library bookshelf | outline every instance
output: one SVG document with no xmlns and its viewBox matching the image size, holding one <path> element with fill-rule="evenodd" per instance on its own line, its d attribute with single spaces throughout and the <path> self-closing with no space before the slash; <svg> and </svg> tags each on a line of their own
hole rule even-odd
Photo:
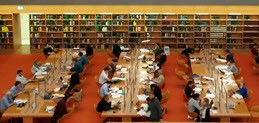
<svg viewBox="0 0 259 123">
<path fill-rule="evenodd" d="M 167 45 L 173 48 L 184 48 L 188 46 L 196 48 L 199 47 L 210 48 L 237 49 L 248 48 L 254 42 L 259 41 L 259 15 L 249 14 L 208 14 L 204 13 L 188 14 L 160 13 L 146 13 L 114 14 L 108 13 L 86 14 L 67 13 L 69 14 L 30 14 L 30 34 L 31 48 L 42 49 L 47 41 L 56 46 L 57 47 L 84 47 L 89 44 L 94 46 L 96 48 L 106 48 L 111 46 L 118 41 L 125 45 L 136 44 L 141 44 L 141 41 L 146 40 L 151 40 L 144 45 L 151 45 L 157 42 L 163 45 Z"/>
<path fill-rule="evenodd" d="M 0 49 L 8 49 L 13 48 L 14 43 L 13 38 L 13 15 L 11 14 L 0 14 Z"/>
</svg>

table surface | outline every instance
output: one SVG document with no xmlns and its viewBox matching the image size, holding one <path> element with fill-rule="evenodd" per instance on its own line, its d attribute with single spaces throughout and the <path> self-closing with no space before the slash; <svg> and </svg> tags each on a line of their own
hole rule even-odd
<svg viewBox="0 0 259 123">
<path fill-rule="evenodd" d="M 219 90 L 221 85 L 220 78 L 224 75 L 218 75 L 220 74 L 216 72 L 215 66 L 221 64 L 227 64 L 225 63 L 219 63 L 214 60 L 218 55 L 219 54 L 224 54 L 224 52 L 222 51 L 215 51 L 215 53 L 213 54 L 203 53 L 205 52 L 191 54 L 190 57 L 192 58 L 196 57 L 197 58 L 201 58 L 203 59 L 199 62 L 191 62 L 192 70 L 193 74 L 196 74 L 202 76 L 207 76 L 215 79 L 215 83 L 202 85 L 202 90 L 201 97 L 205 97 L 208 90 L 212 91 L 216 96 L 215 100 L 214 98 L 215 107 L 217 107 L 217 113 L 211 113 L 212 118 L 213 117 L 250 117 L 250 114 L 247 107 L 245 102 L 244 99 L 235 99 L 231 97 L 228 96 L 229 89 L 230 90 L 237 90 L 240 88 L 236 85 L 225 85 L 225 89 L 221 89 L 224 91 Z M 232 102 L 236 105 L 234 109 L 230 109 L 226 106 Z M 234 79 L 233 75 L 231 79 Z M 215 90 L 217 91 L 215 93 L 214 89 Z M 201 79 L 201 81 L 203 80 L 205 79 Z"/>
</svg>

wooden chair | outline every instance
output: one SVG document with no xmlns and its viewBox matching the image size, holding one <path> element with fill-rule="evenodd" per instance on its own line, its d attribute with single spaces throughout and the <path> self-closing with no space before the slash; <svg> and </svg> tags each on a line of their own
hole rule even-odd
<svg viewBox="0 0 259 123">
<path fill-rule="evenodd" d="M 185 107 L 188 113 L 188 115 L 192 117 L 193 118 L 197 118 L 199 115 L 195 112 L 191 112 L 188 110 L 188 106 L 189 105 L 185 104 Z"/>
<path fill-rule="evenodd" d="M 68 98 L 66 102 L 68 107 L 72 107 L 73 106 L 77 108 L 78 110 L 80 106 L 80 101 L 79 101 L 73 96 L 72 96 Z M 77 105 L 77 106 L 76 107 L 76 105 Z"/>
<path fill-rule="evenodd" d="M 238 70 L 238 75 L 234 75 L 235 79 L 239 79 L 243 76 L 241 76 L 242 72 L 242 68 L 239 67 Z"/>
<path fill-rule="evenodd" d="M 100 87 L 103 85 L 100 83 L 99 84 L 99 80 L 97 74 L 96 76 L 94 76 L 95 81 L 97 86 Z"/>
<path fill-rule="evenodd" d="M 251 118 L 249 120 L 252 118 L 259 118 L 259 106 L 254 106 L 250 108 L 249 111 L 251 115 Z"/>
<path fill-rule="evenodd" d="M 167 102 L 169 97 L 170 92 L 169 92 L 168 88 L 165 93 L 162 94 L 162 99 L 160 103 L 161 104 L 163 104 Z"/>
<path fill-rule="evenodd" d="M 240 83 L 244 82 L 244 78 L 243 77 L 239 77 L 241 78 L 235 80 L 235 82 L 238 84 L 236 85 L 240 85 Z"/>
<path fill-rule="evenodd" d="M 77 101 L 81 102 L 82 100 L 83 95 L 83 91 L 82 88 L 79 92 L 75 92 L 73 95 Z"/>
<path fill-rule="evenodd" d="M 68 113 L 64 115 L 59 119 L 58 118 L 58 123 L 62 123 L 60 122 L 70 117 L 74 111 L 75 107 L 75 105 L 71 106 L 73 107 L 68 107 L 67 109 Z"/>
<path fill-rule="evenodd" d="M 243 99 L 245 100 L 244 101 L 247 103 L 250 101 L 252 96 L 253 92 L 254 91 L 250 90 L 248 92 L 248 97 Z"/>
</svg>

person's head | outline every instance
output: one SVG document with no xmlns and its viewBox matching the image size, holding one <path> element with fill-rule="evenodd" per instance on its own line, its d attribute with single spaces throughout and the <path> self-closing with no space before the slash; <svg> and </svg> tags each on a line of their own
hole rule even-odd
<svg viewBox="0 0 259 123">
<path fill-rule="evenodd" d="M 5 94 L 6 97 L 9 98 L 10 98 L 12 94 L 11 93 L 10 91 L 7 91 Z"/>
<path fill-rule="evenodd" d="M 227 65 L 230 66 L 232 64 L 234 64 L 234 61 L 231 59 L 227 61 Z"/>
<path fill-rule="evenodd" d="M 161 46 L 159 42 L 156 42 L 156 46 L 160 48 Z"/>
<path fill-rule="evenodd" d="M 60 97 L 54 96 L 52 99 L 53 102 L 57 104 L 61 99 Z"/>
<path fill-rule="evenodd" d="M 35 66 L 39 66 L 39 61 L 37 60 L 35 60 L 34 63 Z"/>
<path fill-rule="evenodd" d="M 16 81 L 14 85 L 14 86 L 18 87 L 22 87 L 22 85 L 20 81 Z"/>
<path fill-rule="evenodd" d="M 155 84 L 151 84 L 150 87 L 150 89 L 154 91 L 155 90 L 159 89 L 159 87 Z"/>
<path fill-rule="evenodd" d="M 163 73 L 161 69 L 160 69 L 156 71 L 158 74 L 159 75 L 163 75 Z"/>
<path fill-rule="evenodd" d="M 88 43 L 86 46 L 87 47 L 91 47 Z"/>
<path fill-rule="evenodd" d="M 45 47 L 50 47 L 50 46 L 49 42 L 46 42 Z"/>
<path fill-rule="evenodd" d="M 196 100 L 199 100 L 200 98 L 200 94 L 194 93 L 196 94 L 193 94 L 192 98 Z"/>
<path fill-rule="evenodd" d="M 22 72 L 22 70 L 18 70 L 17 73 L 17 75 L 22 75 L 23 70 Z"/>
<path fill-rule="evenodd" d="M 80 52 L 78 54 L 80 57 L 84 55 L 82 54 L 84 53 Z"/>
<path fill-rule="evenodd" d="M 108 66 L 104 68 L 104 72 L 107 73 L 111 70 L 109 66 Z"/>
<path fill-rule="evenodd" d="M 165 51 L 163 50 L 161 50 L 161 54 L 165 54 Z"/>
<path fill-rule="evenodd" d="M 205 107 L 209 107 L 209 99 L 208 98 L 204 98 L 203 101 L 203 106 Z"/>
<path fill-rule="evenodd" d="M 109 95 L 104 95 L 103 99 L 107 102 L 109 102 Z"/>
<path fill-rule="evenodd" d="M 187 86 L 192 87 L 194 86 L 194 81 L 188 81 Z"/>
<path fill-rule="evenodd" d="M 151 100 L 155 98 L 155 94 L 153 90 L 152 89 L 149 93 L 149 99 Z"/>
<path fill-rule="evenodd" d="M 81 57 L 77 54 L 75 54 L 72 56 L 72 60 L 75 62 L 77 62 L 80 58 Z"/>
<path fill-rule="evenodd" d="M 227 53 L 231 53 L 229 49 L 226 49 L 225 52 Z"/>
<path fill-rule="evenodd" d="M 117 59 L 113 59 L 112 62 L 114 65 L 117 65 L 118 60 Z"/>
<path fill-rule="evenodd" d="M 243 88 L 245 84 L 243 83 L 245 82 L 240 82 L 239 84 L 239 88 Z"/>
<path fill-rule="evenodd" d="M 70 69 L 71 74 L 72 73 L 75 72 L 75 68 L 74 67 Z"/>
</svg>

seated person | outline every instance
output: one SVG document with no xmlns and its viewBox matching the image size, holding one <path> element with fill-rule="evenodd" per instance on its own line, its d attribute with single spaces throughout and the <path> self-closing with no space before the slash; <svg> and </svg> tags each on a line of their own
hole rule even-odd
<svg viewBox="0 0 259 123">
<path fill-rule="evenodd" d="M 70 70 L 71 74 L 72 72 L 70 80 L 70 84 L 67 90 L 68 91 L 72 89 L 78 84 L 80 84 L 79 74 L 77 72 L 76 73 L 74 68 L 71 68 Z"/>
<path fill-rule="evenodd" d="M 41 71 L 39 61 L 37 60 L 35 60 L 33 65 L 31 69 L 32 74 L 36 74 L 34 73 Z"/>
<path fill-rule="evenodd" d="M 118 61 L 117 59 L 113 59 L 111 64 L 109 65 L 111 69 L 111 71 L 113 74 L 116 70 L 116 66 Z"/>
<path fill-rule="evenodd" d="M 156 56 L 161 54 L 163 49 L 160 44 L 161 43 L 157 42 L 155 47 L 154 52 Z"/>
<path fill-rule="evenodd" d="M 79 55 L 80 56 L 80 60 L 79 60 L 82 64 L 83 66 L 89 63 L 88 59 L 85 55 L 84 56 L 82 52 L 79 52 L 78 56 Z"/>
<path fill-rule="evenodd" d="M 93 55 L 93 51 L 94 52 L 92 47 L 88 44 L 86 47 L 86 56 L 90 56 Z"/>
<path fill-rule="evenodd" d="M 253 44 L 250 50 L 251 52 L 254 56 L 258 56 L 259 53 L 257 52 L 259 52 L 257 48 L 257 43 L 256 43 L 254 44 Z"/>
<path fill-rule="evenodd" d="M 162 121 L 163 117 L 162 111 L 159 100 L 156 98 L 154 90 L 153 92 L 152 90 L 149 94 L 149 101 L 148 106 L 149 104 L 148 111 L 150 111 L 150 114 L 149 121 L 153 122 L 157 122 Z"/>
<path fill-rule="evenodd" d="M 180 53 L 184 55 L 188 58 L 188 62 L 187 60 L 189 66 L 191 66 L 190 57 L 189 53 L 190 55 L 190 53 L 194 53 L 195 49 L 194 51 L 194 48 L 187 48 L 185 49 Z"/>
<path fill-rule="evenodd" d="M 54 49 L 49 43 L 48 41 L 45 45 L 45 48 L 44 46 L 43 51 L 44 55 L 49 56 L 51 53 L 52 55 L 52 53 Z"/>
<path fill-rule="evenodd" d="M 16 81 L 20 81 L 23 85 L 26 85 L 28 81 L 22 74 L 24 72 L 22 70 L 18 70 L 17 72 Z"/>
<path fill-rule="evenodd" d="M 256 64 L 259 64 L 259 56 L 258 54 L 255 58 Z"/>
<path fill-rule="evenodd" d="M 164 76 L 161 69 L 160 70 L 156 70 L 154 75 L 154 79 L 153 77 L 152 81 L 155 82 L 156 85 L 161 88 L 163 86 L 164 82 Z"/>
<path fill-rule="evenodd" d="M 16 81 L 14 85 L 10 90 L 11 94 L 12 94 L 12 98 L 14 98 L 23 90 L 22 86 L 23 86 L 20 81 Z"/>
<path fill-rule="evenodd" d="M 199 116 L 201 109 L 202 111 L 202 108 L 199 103 L 200 97 L 200 95 L 198 94 L 193 94 L 192 98 L 188 101 L 188 111 L 191 112 L 196 112 Z M 189 115 L 188 118 L 191 118 L 192 119 Z M 198 116 L 197 120 L 199 118 Z"/>
<path fill-rule="evenodd" d="M 161 90 L 156 84 L 152 84 L 150 85 L 151 91 L 153 91 L 155 95 L 155 96 L 158 100 L 160 103 L 162 99 L 162 95 Z"/>
<path fill-rule="evenodd" d="M 74 66 L 75 72 L 79 73 L 83 72 L 84 68 L 81 61 L 80 60 L 80 56 L 78 55 L 74 55 L 72 59 L 74 63 Z"/>
<path fill-rule="evenodd" d="M 53 97 L 52 100 L 56 105 L 55 107 L 53 116 L 51 120 L 51 123 L 57 123 L 58 119 L 59 119 L 64 115 L 68 112 L 67 111 L 66 102 L 62 99 L 58 97 Z"/>
<path fill-rule="evenodd" d="M 227 49 L 225 50 L 226 54 L 226 59 L 225 57 L 226 61 L 228 61 L 233 60 L 234 62 L 234 58 L 233 55 L 230 51 L 230 50 Z M 222 58 L 219 54 L 219 58 L 223 59 L 225 58 Z"/>
<path fill-rule="evenodd" d="M 227 62 L 228 68 L 227 67 L 228 71 L 232 72 L 234 75 L 238 75 L 239 73 L 237 68 L 233 60 L 230 60 Z"/>
<path fill-rule="evenodd" d="M 162 50 L 160 55 L 161 55 L 159 60 L 157 64 L 157 65 L 159 68 L 160 69 L 161 69 L 163 64 L 166 62 L 167 58 L 166 54 L 165 54 L 164 50 Z"/>
<path fill-rule="evenodd" d="M 108 73 L 111 71 L 110 67 L 105 67 L 101 74 L 99 78 L 99 83 L 103 84 L 104 83 L 107 81 L 111 81 L 112 80 L 108 77 Z"/>
<path fill-rule="evenodd" d="M 241 96 L 242 94 L 243 99 L 244 98 L 250 97 L 249 96 L 247 92 L 247 89 L 244 83 L 242 81 L 239 86 L 240 89 L 235 92 L 238 92 Z"/>
<path fill-rule="evenodd" d="M 0 102 L 0 109 L 1 113 L 0 114 L 4 112 L 6 109 L 14 104 L 14 100 L 12 98 L 12 93 L 9 91 L 7 91 L 6 94 L 5 94 Z"/>
<path fill-rule="evenodd" d="M 112 52 L 118 59 L 120 55 L 120 54 L 122 51 L 119 44 L 117 44 L 121 41 L 119 39 L 118 43 L 113 45 L 113 49 Z"/>
<path fill-rule="evenodd" d="M 111 106 L 111 101 L 109 101 L 109 96 L 107 95 L 103 95 L 105 96 L 101 99 L 96 108 L 96 111 L 101 113 L 103 111 L 107 111 L 113 108 L 112 104 Z"/>
<path fill-rule="evenodd" d="M 190 99 L 194 93 L 193 88 L 195 88 L 195 86 L 194 81 L 188 81 L 187 85 L 184 90 L 186 97 L 188 97 Z"/>
<path fill-rule="evenodd" d="M 69 91 L 67 90 L 66 94 L 65 92 L 65 97 L 62 99 L 65 101 L 70 97 L 74 95 L 75 93 L 79 92 L 79 90 L 75 88 L 74 88 Z"/>
<path fill-rule="evenodd" d="M 111 83 L 112 82 L 106 81 L 108 82 L 105 82 L 102 86 L 100 90 L 100 97 L 104 97 L 106 95 L 112 94 L 111 93 L 110 89 L 109 91 Z"/>
<path fill-rule="evenodd" d="M 201 113 L 200 122 L 210 122 L 210 118 L 211 120 L 210 115 L 210 106 L 209 99 L 208 98 L 204 98 L 202 104 L 203 109 L 202 109 Z"/>
</svg>

